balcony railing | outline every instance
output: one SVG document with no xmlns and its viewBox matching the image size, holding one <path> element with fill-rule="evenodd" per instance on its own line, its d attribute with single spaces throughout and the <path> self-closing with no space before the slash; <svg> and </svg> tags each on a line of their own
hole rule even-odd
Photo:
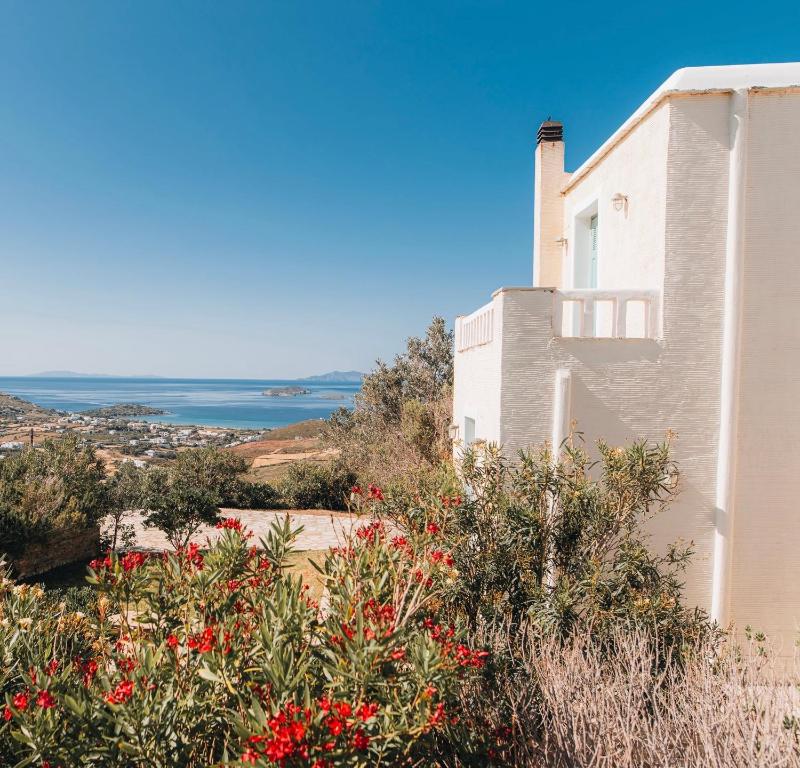
<svg viewBox="0 0 800 768">
<path fill-rule="evenodd" d="M 489 343 L 493 340 L 494 328 L 494 307 L 490 304 L 467 316 L 458 318 L 456 322 L 456 348 L 458 352 Z"/>
<path fill-rule="evenodd" d="M 651 290 L 572 289 L 556 291 L 554 298 L 553 328 L 555 336 L 594 338 L 639 338 L 656 339 L 660 331 L 660 292 Z M 639 311 L 629 312 L 629 304 L 639 305 Z"/>
</svg>

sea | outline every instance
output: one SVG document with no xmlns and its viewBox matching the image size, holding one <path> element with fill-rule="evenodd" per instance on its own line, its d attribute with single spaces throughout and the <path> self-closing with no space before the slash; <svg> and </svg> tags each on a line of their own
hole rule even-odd
<svg viewBox="0 0 800 768">
<path fill-rule="evenodd" d="M 360 383 L 290 380 L 130 378 L 113 377 L 0 377 L 0 391 L 15 395 L 43 407 L 72 412 L 77 412 L 122 403 L 136 403 L 164 410 L 166 415 L 139 417 L 148 421 L 260 430 L 284 426 L 304 420 L 326 418 L 341 407 L 352 408 Z M 285 386 L 299 386 L 310 390 L 311 394 L 286 397 L 266 396 L 261 393 L 266 389 Z"/>
</svg>

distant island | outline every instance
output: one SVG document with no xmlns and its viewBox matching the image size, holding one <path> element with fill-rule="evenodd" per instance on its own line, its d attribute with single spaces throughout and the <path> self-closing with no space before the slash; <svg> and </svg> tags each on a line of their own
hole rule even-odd
<svg viewBox="0 0 800 768">
<path fill-rule="evenodd" d="M 67 370 L 54 370 L 50 371 L 46 371 L 30 374 L 28 378 L 137 378 L 141 379 L 158 378 L 162 378 L 154 375 L 124 375 L 76 372 Z"/>
<path fill-rule="evenodd" d="M 263 390 L 262 395 L 270 397 L 293 397 L 303 395 L 310 394 L 312 390 L 298 386 L 284 386 L 280 387 L 276 387 Z"/>
<path fill-rule="evenodd" d="M 316 382 L 358 383 L 360 384 L 366 374 L 358 371 L 338 371 L 338 370 L 319 375 L 309 376 L 301 381 Z"/>
<path fill-rule="evenodd" d="M 114 418 L 140 416 L 164 415 L 168 412 L 161 409 L 135 403 L 121 403 L 113 405 L 79 412 L 82 416 L 105 418 Z"/>
</svg>

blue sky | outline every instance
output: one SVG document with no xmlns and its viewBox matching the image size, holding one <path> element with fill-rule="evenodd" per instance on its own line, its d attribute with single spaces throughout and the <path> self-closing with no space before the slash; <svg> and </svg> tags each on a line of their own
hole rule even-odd
<svg viewBox="0 0 800 768">
<path fill-rule="evenodd" d="M 449 318 L 476 308 L 499 286 L 531 283 L 532 156 L 536 128 L 549 114 L 565 123 L 568 168 L 576 167 L 670 73 L 681 66 L 799 60 L 797 3 L 701 3 L 367 2 L 112 2 L 0 0 L 0 376 L 59 369 L 125 374 L 232 377 L 292 377 L 338 368 L 368 369 L 376 357 L 391 357 L 437 313 Z"/>
</svg>

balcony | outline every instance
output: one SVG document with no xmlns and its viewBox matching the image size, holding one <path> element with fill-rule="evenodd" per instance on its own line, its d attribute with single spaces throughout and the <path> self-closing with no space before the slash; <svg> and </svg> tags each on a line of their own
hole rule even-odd
<svg viewBox="0 0 800 768">
<path fill-rule="evenodd" d="M 490 303 L 467 316 L 456 318 L 455 331 L 456 351 L 461 352 L 471 348 L 489 344 L 494 339 L 494 305 Z"/>
<path fill-rule="evenodd" d="M 554 291 L 553 322 L 553 336 L 575 338 L 657 339 L 660 332 L 660 292 L 651 290 L 574 289 Z"/>
<path fill-rule="evenodd" d="M 539 321 L 537 334 L 544 334 L 552 338 L 615 339 L 658 339 L 661 334 L 661 292 L 648 289 L 577 289 L 561 290 L 542 288 L 509 288 L 496 291 L 491 302 L 468 315 L 457 318 L 455 325 L 455 346 L 458 353 L 490 345 L 503 336 L 503 325 L 510 322 L 506 331 L 526 334 L 522 328 L 528 324 L 516 313 L 504 319 L 503 295 L 529 296 L 524 303 Z"/>
</svg>

